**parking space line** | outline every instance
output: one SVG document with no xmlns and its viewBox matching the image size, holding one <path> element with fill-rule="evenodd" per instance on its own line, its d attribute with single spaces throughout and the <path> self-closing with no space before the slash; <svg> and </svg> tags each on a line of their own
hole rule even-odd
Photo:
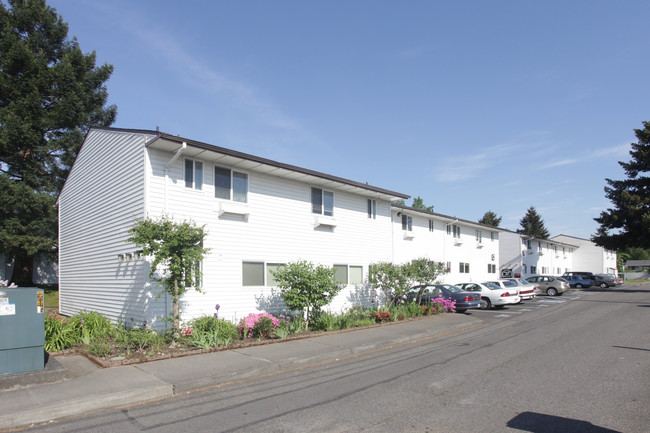
<svg viewBox="0 0 650 433">
<path fill-rule="evenodd" d="M 500 314 L 502 315 L 498 315 L 494 317 L 504 317 L 508 318 L 506 317 L 511 317 L 510 315 L 504 314 Z"/>
</svg>

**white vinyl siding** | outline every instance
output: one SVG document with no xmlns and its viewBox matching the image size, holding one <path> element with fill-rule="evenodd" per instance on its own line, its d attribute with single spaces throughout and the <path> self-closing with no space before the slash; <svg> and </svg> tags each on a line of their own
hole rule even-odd
<svg viewBox="0 0 650 433">
<path fill-rule="evenodd" d="M 165 298 L 155 305 L 148 303 L 149 284 L 143 260 L 118 261 L 118 255 L 134 254 L 135 246 L 124 241 L 129 237 L 128 231 L 135 223 L 136 218 L 143 218 L 145 214 L 145 142 L 153 136 L 92 129 L 86 138 L 59 197 L 59 293 L 61 314 L 73 315 L 84 309 L 100 312 L 115 322 L 132 320 L 140 325 L 154 316 L 165 316 Z"/>
</svg>

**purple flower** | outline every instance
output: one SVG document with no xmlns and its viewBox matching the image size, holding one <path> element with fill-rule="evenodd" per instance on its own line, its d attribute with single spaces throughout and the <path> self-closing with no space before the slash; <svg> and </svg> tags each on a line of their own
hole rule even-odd
<svg viewBox="0 0 650 433">
<path fill-rule="evenodd" d="M 220 309 L 220 305 L 218 304 L 216 304 L 215 309 L 218 311 Z"/>
</svg>

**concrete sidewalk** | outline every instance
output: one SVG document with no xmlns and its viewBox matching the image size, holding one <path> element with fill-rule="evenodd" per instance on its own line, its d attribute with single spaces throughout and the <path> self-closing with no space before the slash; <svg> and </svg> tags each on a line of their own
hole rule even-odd
<svg viewBox="0 0 650 433">
<path fill-rule="evenodd" d="M 418 340 L 442 336 L 479 326 L 483 321 L 464 314 L 446 314 L 421 319 L 356 330 L 350 332 L 326 334 L 306 339 L 287 341 L 270 344 L 110 368 L 100 368 L 81 355 L 54 356 L 48 363 L 49 374 L 60 374 L 63 379 L 54 383 L 38 384 L 40 374 L 23 373 L 19 375 L 0 376 L 0 430 L 29 425 L 106 408 L 121 407 L 241 380 L 334 361 Z"/>
</svg>

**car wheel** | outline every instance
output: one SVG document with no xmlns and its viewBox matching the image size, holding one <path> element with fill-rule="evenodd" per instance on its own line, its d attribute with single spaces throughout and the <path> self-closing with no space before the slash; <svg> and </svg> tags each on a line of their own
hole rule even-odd
<svg viewBox="0 0 650 433">
<path fill-rule="evenodd" d="M 607 288 L 609 287 L 607 283 L 604 282 L 600 284 L 600 287 L 603 288 Z"/>
<path fill-rule="evenodd" d="M 480 308 L 483 310 L 488 310 L 490 309 L 492 305 L 490 299 L 486 297 L 483 297 L 482 300 L 485 301 L 485 305 L 482 307 Z"/>
<path fill-rule="evenodd" d="M 558 293 L 556 289 L 551 287 L 546 290 L 546 294 L 549 296 L 556 296 Z"/>
<path fill-rule="evenodd" d="M 581 288 L 584 287 L 580 284 L 576 284 L 575 288 L 576 287 L 577 288 Z"/>
</svg>

